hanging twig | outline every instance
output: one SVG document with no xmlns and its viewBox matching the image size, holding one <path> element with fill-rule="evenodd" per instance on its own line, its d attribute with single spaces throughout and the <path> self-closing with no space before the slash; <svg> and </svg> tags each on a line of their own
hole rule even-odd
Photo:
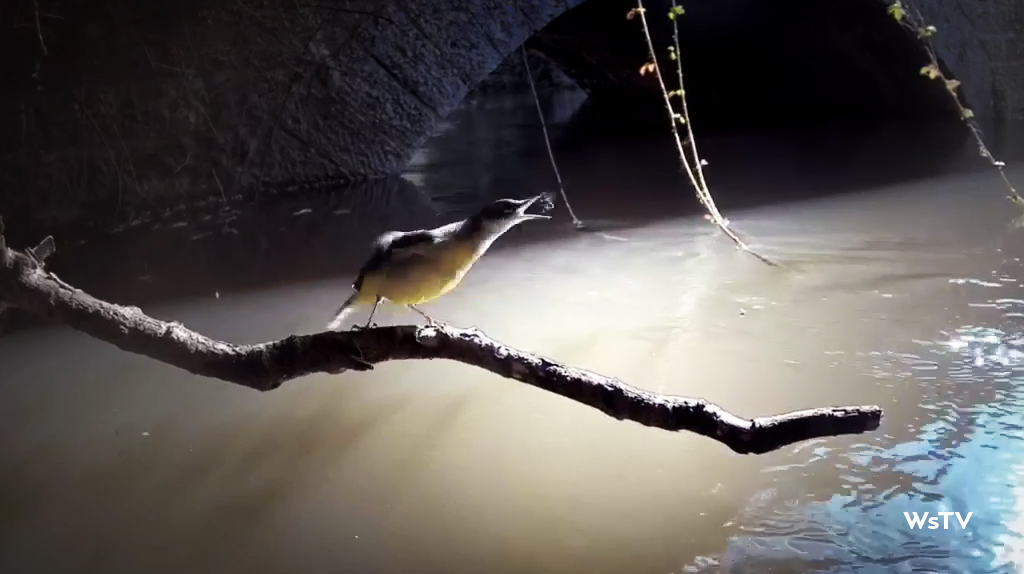
<svg viewBox="0 0 1024 574">
<path fill-rule="evenodd" d="M 897 0 L 888 6 L 888 13 L 907 31 L 916 36 L 925 50 L 930 61 L 929 65 L 921 67 L 920 74 L 930 79 L 942 81 L 947 92 L 957 107 L 961 118 L 968 127 L 979 148 L 979 155 L 990 163 L 998 172 L 1008 191 L 1008 198 L 1018 206 L 1024 208 L 1024 200 L 1015 189 L 1004 170 L 1005 163 L 996 159 L 990 152 L 983 139 L 972 110 L 964 106 L 956 92 L 960 84 L 959 80 L 946 78 L 939 65 L 938 58 L 932 39 L 939 32 L 933 25 L 925 25 L 923 15 L 907 0 Z"/>
<path fill-rule="evenodd" d="M 578 229 L 582 229 L 586 226 L 581 220 L 577 218 L 569 203 L 559 171 L 553 154 L 553 150 L 550 141 L 542 108 L 540 104 L 538 94 L 532 76 L 528 61 L 525 43 L 520 45 L 523 62 L 541 125 L 545 142 L 549 156 L 559 188 L 560 193 L 573 220 L 574 226 Z"/>
<path fill-rule="evenodd" d="M 40 19 L 40 13 L 38 4 L 38 0 L 33 0 L 34 16 L 35 24 L 37 35 L 43 56 L 47 56 L 48 52 L 42 35 Z"/>
<path fill-rule="evenodd" d="M 222 197 L 222 200 L 224 204 L 228 203 L 223 185 L 222 185 L 216 172 L 215 168 L 211 168 L 211 172 Z"/>
<path fill-rule="evenodd" d="M 771 266 L 779 265 L 754 251 L 729 228 L 729 221 L 720 213 L 706 184 L 701 167 L 703 161 L 696 154 L 695 140 L 690 124 L 682 80 L 682 73 L 678 47 L 678 27 L 675 21 L 676 17 L 682 13 L 682 8 L 673 0 L 669 17 L 673 20 L 674 40 L 673 54 L 676 61 L 680 87 L 677 91 L 672 92 L 668 91 L 659 66 L 645 14 L 643 0 L 637 0 L 637 8 L 632 9 L 627 16 L 628 20 L 639 14 L 651 61 L 641 69 L 641 74 L 653 71 L 659 84 L 670 120 L 672 132 L 681 162 L 687 175 L 695 189 L 698 199 L 707 208 L 709 220 L 717 226 L 741 249 L 750 253 L 763 262 Z M 694 152 L 694 162 L 696 166 L 696 176 L 687 156 L 683 142 L 676 123 L 687 125 L 689 142 Z M 678 96 L 683 102 L 683 114 L 676 112 L 670 100 L 673 95 Z"/>
</svg>

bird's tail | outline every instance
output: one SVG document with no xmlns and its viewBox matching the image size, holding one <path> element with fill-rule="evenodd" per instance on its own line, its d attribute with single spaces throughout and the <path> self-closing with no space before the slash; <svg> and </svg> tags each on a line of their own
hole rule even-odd
<svg viewBox="0 0 1024 574">
<path fill-rule="evenodd" d="M 338 328 L 346 317 L 354 310 L 357 299 L 360 293 L 357 291 L 350 296 L 337 310 L 333 319 L 328 323 L 326 328 L 329 330 L 333 330 Z"/>
</svg>

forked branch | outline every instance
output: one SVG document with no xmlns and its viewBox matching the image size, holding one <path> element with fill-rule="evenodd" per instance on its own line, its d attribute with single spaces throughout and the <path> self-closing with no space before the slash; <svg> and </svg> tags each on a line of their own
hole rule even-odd
<svg viewBox="0 0 1024 574">
<path fill-rule="evenodd" d="M 472 365 L 587 405 L 615 418 L 670 431 L 689 431 L 717 440 L 740 454 L 762 454 L 806 439 L 866 432 L 878 428 L 883 411 L 877 406 L 822 408 L 754 419 L 740 418 L 704 400 L 656 394 L 608 377 L 571 367 L 505 345 L 476 330 L 444 326 L 397 326 L 291 336 L 262 344 L 238 345 L 213 339 L 176 323 L 154 319 L 135 307 L 126 307 L 99 300 L 67 284 L 43 267 L 45 258 L 55 250 L 50 237 L 33 250 L 17 251 L 4 246 L 0 222 L 0 301 L 40 317 L 58 322 L 129 352 L 142 355 L 201 376 L 215 378 L 262 391 L 274 390 L 288 381 L 310 374 L 371 370 L 375 364 L 392 360 L 445 359 Z"/>
</svg>

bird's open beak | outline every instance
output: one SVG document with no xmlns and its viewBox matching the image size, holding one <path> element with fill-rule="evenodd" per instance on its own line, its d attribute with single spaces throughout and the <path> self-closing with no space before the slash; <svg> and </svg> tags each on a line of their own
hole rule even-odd
<svg viewBox="0 0 1024 574">
<path fill-rule="evenodd" d="M 517 210 L 517 217 L 518 221 L 539 220 L 550 219 L 551 217 L 547 215 L 525 213 L 528 209 L 537 202 L 543 199 L 545 200 L 545 210 L 550 209 L 550 199 L 547 198 L 547 193 L 523 200 Z"/>
</svg>

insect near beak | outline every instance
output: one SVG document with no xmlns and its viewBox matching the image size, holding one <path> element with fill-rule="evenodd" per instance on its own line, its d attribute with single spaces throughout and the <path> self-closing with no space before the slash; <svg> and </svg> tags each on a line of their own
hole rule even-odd
<svg viewBox="0 0 1024 574">
<path fill-rule="evenodd" d="M 545 193 L 522 201 L 516 212 L 518 221 L 539 220 L 550 219 L 551 217 L 547 215 L 525 213 L 529 208 L 540 200 L 544 200 L 542 203 L 542 210 L 547 211 L 553 207 L 549 194 Z"/>
</svg>

